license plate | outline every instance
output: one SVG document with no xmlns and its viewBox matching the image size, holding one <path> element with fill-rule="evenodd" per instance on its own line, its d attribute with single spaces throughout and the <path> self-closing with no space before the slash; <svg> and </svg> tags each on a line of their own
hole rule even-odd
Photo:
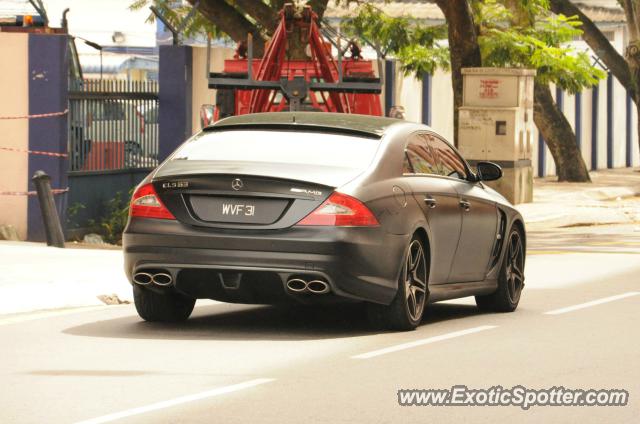
<svg viewBox="0 0 640 424">
<path fill-rule="evenodd" d="M 242 215 L 247 216 L 255 216 L 256 208 L 255 204 L 230 203 L 222 203 L 222 215 L 227 216 L 231 215 L 232 216 L 238 216 Z"/>
<path fill-rule="evenodd" d="M 287 199 L 250 198 L 238 197 L 197 196 L 191 196 L 190 201 L 193 211 L 198 218 L 204 221 L 210 222 L 233 223 L 262 224 L 262 225 L 271 224 L 277 221 L 284 211 L 288 203 Z"/>
</svg>

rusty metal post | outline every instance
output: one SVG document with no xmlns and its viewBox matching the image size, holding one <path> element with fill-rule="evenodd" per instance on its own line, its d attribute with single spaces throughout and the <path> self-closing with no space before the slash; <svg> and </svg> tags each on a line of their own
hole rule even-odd
<svg viewBox="0 0 640 424">
<path fill-rule="evenodd" d="M 31 179 L 35 185 L 40 207 L 46 234 L 47 245 L 64 248 L 64 236 L 58 213 L 56 207 L 50 182 L 51 178 L 44 171 L 38 170 Z"/>
</svg>

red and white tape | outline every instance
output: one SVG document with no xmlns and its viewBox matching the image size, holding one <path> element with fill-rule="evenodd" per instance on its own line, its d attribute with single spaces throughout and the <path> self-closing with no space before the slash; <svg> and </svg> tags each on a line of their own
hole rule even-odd
<svg viewBox="0 0 640 424">
<path fill-rule="evenodd" d="M 66 157 L 69 155 L 66 153 L 61 153 L 42 151 L 28 150 L 13 148 L 4 147 L 0 147 L 0 150 L 10 151 L 17 152 L 32 154 L 38 155 L 42 155 L 56 157 Z"/>
<path fill-rule="evenodd" d="M 0 120 L 8 120 L 29 119 L 46 118 L 60 116 L 62 116 L 68 113 L 68 109 L 63 110 L 65 111 L 49 113 L 18 116 L 0 116 Z M 69 154 L 63 153 L 29 150 L 4 147 L 0 147 L 0 150 L 11 151 L 31 154 L 58 157 L 67 157 Z M 0 191 L 0 196 L 33 196 L 37 195 L 37 191 Z M 66 188 L 62 189 L 52 189 L 52 194 L 60 194 L 68 192 L 70 188 Z"/>
<path fill-rule="evenodd" d="M 37 191 L 28 191 L 24 192 L 20 191 L 8 191 L 4 192 L 0 192 L 0 195 L 7 196 L 33 196 L 37 195 Z M 56 194 L 60 194 L 65 193 L 69 191 L 69 187 L 64 189 L 52 189 L 52 193 L 55 195 Z"/>
<path fill-rule="evenodd" d="M 68 109 L 63 110 L 65 111 L 58 112 L 39 114 L 28 115 L 18 116 L 0 116 L 0 120 L 10 120 L 25 119 L 29 119 L 46 118 L 51 117 L 62 116 L 68 113 Z"/>
</svg>

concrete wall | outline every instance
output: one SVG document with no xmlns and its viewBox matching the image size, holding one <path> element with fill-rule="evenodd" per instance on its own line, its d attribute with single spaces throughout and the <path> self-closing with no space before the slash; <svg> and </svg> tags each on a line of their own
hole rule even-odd
<svg viewBox="0 0 640 424">
<path fill-rule="evenodd" d="M 208 87 L 208 79 L 206 69 L 206 47 L 192 47 L 193 64 L 192 69 L 192 122 L 191 127 L 194 134 L 201 130 L 200 117 L 200 110 L 202 105 L 209 104 L 215 104 L 215 94 L 216 90 L 210 90 Z M 210 67 L 211 71 L 221 72 L 224 66 L 224 60 L 233 57 L 234 49 L 221 47 L 211 48 Z"/>
<path fill-rule="evenodd" d="M 43 242 L 45 238 L 38 202 L 35 196 L 27 196 L 25 192 L 35 190 L 29 179 L 38 169 L 50 174 L 53 189 L 64 189 L 67 185 L 66 177 L 67 163 L 63 157 L 28 154 L 26 150 L 65 153 L 67 149 L 67 126 L 66 115 L 29 119 L 25 116 L 62 112 L 67 108 L 67 37 L 62 35 L 15 33 L 0 33 L 0 55 L 3 59 L 0 83 L 2 98 L 0 102 L 0 117 L 21 117 L 17 119 L 0 119 L 0 146 L 17 149 L 21 151 L 0 151 L 0 192 L 23 192 L 17 195 L 0 195 L 0 224 L 9 224 L 17 228 L 20 238 Z M 59 215 L 63 221 L 66 207 L 66 195 L 62 194 L 55 197 Z"/>
<path fill-rule="evenodd" d="M 3 60 L 3 64 L 0 81 L 0 92 L 2 96 L 0 103 L 0 117 L 28 115 L 29 111 L 28 84 L 28 34 L 13 34 L 0 32 L 0 56 Z M 27 191 L 29 187 L 28 172 L 28 157 L 26 153 L 0 150 L 0 192 Z M 15 227 L 18 231 L 19 236 L 24 240 L 27 236 L 27 196 L 16 196 L 0 195 L 0 225 L 9 224 Z M 7 120 L 1 119 L 0 124 L 0 146 L 14 149 L 27 150 L 29 146 L 28 132 L 29 128 L 29 121 L 25 119 L 17 119 Z"/>
<path fill-rule="evenodd" d="M 432 121 L 431 126 L 438 132 L 449 140 L 453 140 L 453 91 L 450 74 L 440 71 L 436 71 L 432 78 L 432 96 L 431 100 L 432 110 Z"/>
<path fill-rule="evenodd" d="M 581 108 L 580 129 L 580 139 L 579 143 L 584 161 L 589 169 L 604 169 L 608 167 L 607 156 L 607 134 L 608 130 L 607 113 L 607 98 L 609 94 L 607 78 L 599 83 L 597 101 L 594 105 L 593 89 L 584 90 L 580 95 Z M 611 83 L 611 130 L 613 143 L 612 147 L 612 168 L 626 167 L 627 139 L 626 92 L 614 77 Z M 635 167 L 640 166 L 640 154 L 638 149 L 637 116 L 635 105 L 632 105 L 631 110 L 632 165 Z M 575 96 L 568 93 L 563 93 L 563 111 L 575 132 L 576 128 L 576 103 Z M 555 175 L 555 166 L 550 152 L 545 145 L 544 168 L 544 175 Z M 537 176 L 543 176 L 537 171 L 540 160 L 538 153 L 534 153 L 532 160 L 533 166 Z M 594 135 L 597 153 L 595 157 L 597 166 L 592 167 Z M 534 140 L 534 152 L 538 152 L 539 137 L 536 129 Z M 594 106 L 597 111 L 597 120 L 594 128 L 593 114 Z M 555 99 L 557 96 L 555 87 L 551 87 Z"/>
</svg>

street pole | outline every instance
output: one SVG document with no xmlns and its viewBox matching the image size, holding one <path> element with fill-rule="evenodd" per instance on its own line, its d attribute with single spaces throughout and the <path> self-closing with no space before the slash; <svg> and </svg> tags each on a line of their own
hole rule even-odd
<svg viewBox="0 0 640 424">
<path fill-rule="evenodd" d="M 45 229 L 46 237 L 48 246 L 52 246 L 64 248 L 64 237 L 58 213 L 56 207 L 50 182 L 51 178 L 43 171 L 39 170 L 33 175 L 32 180 L 35 186 Z"/>
</svg>

